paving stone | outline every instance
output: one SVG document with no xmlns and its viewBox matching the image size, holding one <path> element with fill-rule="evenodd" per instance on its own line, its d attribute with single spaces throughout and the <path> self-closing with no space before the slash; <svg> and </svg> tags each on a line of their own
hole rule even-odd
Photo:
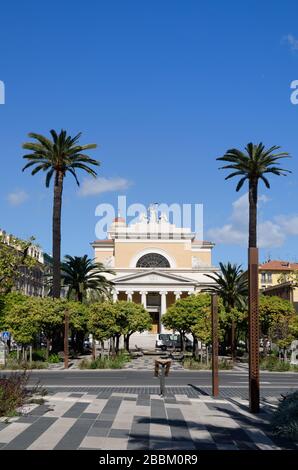
<svg viewBox="0 0 298 470">
<path fill-rule="evenodd" d="M 36 416 L 28 415 L 26 416 L 21 416 L 17 421 L 17 422 L 22 423 L 32 423 L 36 421 L 38 418 L 39 420 L 39 416 Z"/>
<path fill-rule="evenodd" d="M 51 408 L 51 406 L 43 404 L 38 406 L 31 411 L 30 414 L 34 416 L 41 416 L 48 412 Z"/>
<path fill-rule="evenodd" d="M 82 441 L 87 434 L 92 424 L 91 420 L 81 419 L 77 419 L 73 426 L 69 430 L 54 448 L 54 449 L 58 450 L 65 449 L 69 450 L 73 450 L 77 449 L 80 445 Z"/>
<path fill-rule="evenodd" d="M 81 418 L 87 419 L 96 420 L 99 415 L 98 413 L 92 413 L 84 412 L 86 413 L 82 413 L 80 417 Z"/>
<path fill-rule="evenodd" d="M 110 430 L 110 427 L 96 427 L 92 426 L 89 430 L 87 436 L 98 437 L 106 437 L 108 434 Z"/>
<path fill-rule="evenodd" d="M 86 403 L 75 403 L 68 411 L 63 414 L 63 417 L 67 417 L 78 418 L 84 411 L 88 406 L 90 404 L 85 402 Z"/>
<path fill-rule="evenodd" d="M 109 433 L 109 437 L 118 438 L 128 438 L 130 430 L 128 429 L 114 429 L 112 428 Z"/>
<path fill-rule="evenodd" d="M 26 449 L 44 432 L 55 422 L 57 418 L 49 417 L 41 417 L 22 432 L 16 436 L 13 440 L 8 443 L 5 448 L 7 450 L 19 450 Z"/>
</svg>

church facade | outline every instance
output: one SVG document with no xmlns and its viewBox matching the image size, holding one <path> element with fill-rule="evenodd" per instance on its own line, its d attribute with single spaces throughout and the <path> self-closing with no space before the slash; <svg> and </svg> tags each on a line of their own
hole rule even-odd
<svg viewBox="0 0 298 470">
<path fill-rule="evenodd" d="M 177 227 L 169 222 L 165 214 L 158 215 L 156 208 L 150 207 L 149 216 L 141 214 L 138 222 L 127 225 L 122 217 L 115 218 L 109 229 L 107 238 L 102 240 L 96 240 L 92 243 L 95 261 L 100 262 L 113 270 L 115 274 L 108 277 L 114 282 L 113 300 L 129 300 L 142 304 L 150 312 L 152 319 L 152 330 L 144 335 L 155 338 L 157 333 L 165 332 L 162 322 L 162 315 L 166 312 L 167 308 L 177 300 L 205 289 L 214 282 L 205 275 L 219 271 L 212 264 L 212 251 L 214 244 L 207 241 L 197 240 L 190 228 Z"/>
</svg>

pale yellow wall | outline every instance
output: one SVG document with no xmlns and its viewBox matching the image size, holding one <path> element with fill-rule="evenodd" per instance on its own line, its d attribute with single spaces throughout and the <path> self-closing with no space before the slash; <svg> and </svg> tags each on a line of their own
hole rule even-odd
<svg viewBox="0 0 298 470">
<path fill-rule="evenodd" d="M 211 248 L 209 251 L 199 252 L 192 252 L 192 256 L 195 257 L 196 257 L 200 260 L 205 264 L 209 266 L 211 266 Z"/>
<path fill-rule="evenodd" d="M 95 261 L 98 262 L 102 262 L 107 258 L 113 256 L 113 249 L 112 249 L 108 251 L 100 251 L 99 249 L 95 249 Z"/>
<path fill-rule="evenodd" d="M 164 251 L 175 260 L 177 268 L 192 268 L 192 256 L 191 247 L 190 243 L 186 249 L 186 243 L 168 242 L 170 243 L 149 240 L 146 242 L 122 242 L 115 239 L 115 268 L 129 268 L 132 260 L 136 255 L 144 250 L 150 249 L 153 252 L 159 249 Z"/>
<path fill-rule="evenodd" d="M 262 287 L 264 284 L 267 288 L 268 287 L 279 284 L 278 279 L 279 281 L 280 276 L 285 272 L 283 271 L 259 271 L 259 288 L 263 288 Z M 272 274 L 272 281 L 271 283 L 267 282 L 261 282 L 262 278 L 261 273 L 264 272 L 268 272 Z M 288 271 L 285 273 L 289 273 Z"/>
</svg>

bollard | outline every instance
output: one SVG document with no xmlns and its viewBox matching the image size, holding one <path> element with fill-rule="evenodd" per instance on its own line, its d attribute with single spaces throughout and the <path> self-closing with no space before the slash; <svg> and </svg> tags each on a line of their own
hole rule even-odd
<svg viewBox="0 0 298 470">
<path fill-rule="evenodd" d="M 160 396 L 165 396 L 165 377 L 169 375 L 169 372 L 171 364 L 171 360 L 160 359 L 156 359 L 158 360 L 155 360 L 154 374 L 155 376 L 160 378 Z"/>
</svg>

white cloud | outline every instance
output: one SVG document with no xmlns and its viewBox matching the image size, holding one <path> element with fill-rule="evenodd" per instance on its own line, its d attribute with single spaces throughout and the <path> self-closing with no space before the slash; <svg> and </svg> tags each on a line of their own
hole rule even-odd
<svg viewBox="0 0 298 470">
<path fill-rule="evenodd" d="M 283 37 L 283 42 L 288 44 L 293 51 L 298 50 L 298 39 L 296 38 L 291 34 L 287 34 L 287 35 Z"/>
<path fill-rule="evenodd" d="M 279 215 L 274 218 L 275 222 L 279 224 L 284 231 L 286 233 L 290 235 L 298 235 L 298 215 Z"/>
<path fill-rule="evenodd" d="M 89 179 L 85 178 L 79 190 L 79 195 L 84 196 L 91 196 L 107 192 L 116 191 L 121 191 L 126 189 L 132 184 L 124 178 L 119 177 L 113 178 L 98 177 L 94 179 Z"/>
<path fill-rule="evenodd" d="M 232 212 L 229 218 L 229 223 L 225 224 L 221 227 L 213 228 L 208 230 L 208 238 L 217 243 L 226 244 L 235 244 L 243 246 L 247 245 L 248 239 L 248 217 L 249 213 L 248 196 L 247 192 L 232 203 Z M 281 246 L 284 243 L 286 234 L 284 229 L 275 218 L 274 221 L 266 220 L 258 222 L 258 244 L 260 248 L 277 247 Z M 259 207 L 270 199 L 264 195 L 259 196 Z M 297 218 L 297 229 L 298 227 L 298 216 Z"/>
<path fill-rule="evenodd" d="M 29 196 L 25 191 L 21 190 L 17 190 L 13 192 L 12 192 L 7 195 L 7 199 L 10 205 L 15 206 L 17 206 L 23 204 L 29 197 Z"/>
</svg>

